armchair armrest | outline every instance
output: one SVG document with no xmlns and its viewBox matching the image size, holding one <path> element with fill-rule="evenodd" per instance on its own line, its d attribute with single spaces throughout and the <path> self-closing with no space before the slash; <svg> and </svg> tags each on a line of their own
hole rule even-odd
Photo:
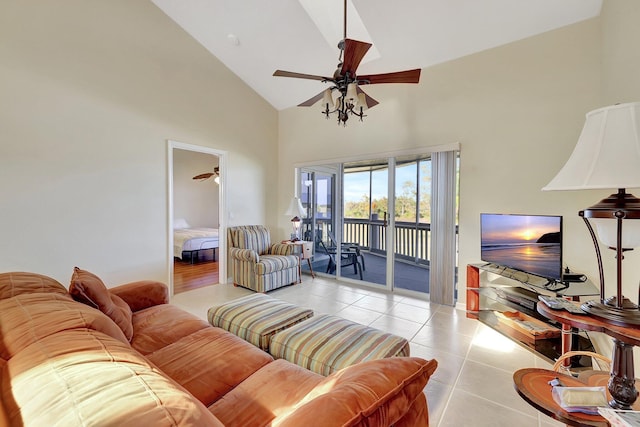
<svg viewBox="0 0 640 427">
<path fill-rule="evenodd" d="M 257 252 L 251 249 L 243 249 L 235 248 L 231 247 L 229 251 L 229 256 L 240 261 L 244 261 L 259 262 L 259 256 Z"/>
<path fill-rule="evenodd" d="M 169 292 L 168 288 L 164 283 L 148 280 L 144 280 L 125 284 L 109 289 L 111 293 L 120 297 L 128 304 L 133 312 L 135 312 L 152 306 L 169 303 Z"/>
<path fill-rule="evenodd" d="M 275 243 L 270 245 L 268 249 L 267 253 L 273 255 L 294 255 L 295 245 L 291 244 L 283 243 Z"/>
</svg>

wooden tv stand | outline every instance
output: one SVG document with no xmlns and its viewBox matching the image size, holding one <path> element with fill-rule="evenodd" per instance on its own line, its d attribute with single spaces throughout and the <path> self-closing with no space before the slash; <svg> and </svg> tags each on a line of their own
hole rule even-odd
<svg viewBox="0 0 640 427">
<path fill-rule="evenodd" d="M 589 296 L 599 297 L 599 290 L 591 281 L 567 283 L 553 281 L 537 276 L 493 264 L 468 264 L 467 269 L 467 286 L 466 293 L 467 317 L 476 319 L 537 354 L 551 363 L 566 351 L 573 350 L 593 350 L 591 343 L 586 337 L 577 334 L 577 330 L 547 318 L 537 312 L 538 295 L 542 294 L 562 297 L 574 300 Z"/>
</svg>

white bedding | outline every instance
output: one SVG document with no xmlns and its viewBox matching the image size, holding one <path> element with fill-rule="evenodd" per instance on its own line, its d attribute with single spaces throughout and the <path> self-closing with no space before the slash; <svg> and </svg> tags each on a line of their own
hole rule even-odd
<svg viewBox="0 0 640 427">
<path fill-rule="evenodd" d="M 182 260 L 182 251 L 193 251 L 218 248 L 218 229 L 210 228 L 179 228 L 174 230 L 174 256 Z"/>
</svg>

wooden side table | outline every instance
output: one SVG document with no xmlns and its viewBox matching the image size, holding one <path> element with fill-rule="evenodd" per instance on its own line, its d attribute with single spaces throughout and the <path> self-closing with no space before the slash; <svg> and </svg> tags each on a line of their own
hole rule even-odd
<svg viewBox="0 0 640 427">
<path fill-rule="evenodd" d="M 287 244 L 292 244 L 297 246 L 296 251 L 301 261 L 306 260 L 308 264 L 312 278 L 315 278 L 315 274 L 312 267 L 311 259 L 313 255 L 313 242 L 300 240 L 296 241 L 287 241 L 281 242 Z M 299 276 L 301 281 L 301 266 L 299 263 Z"/>
<path fill-rule="evenodd" d="M 611 371 L 611 379 L 608 385 L 608 389 L 613 398 L 615 409 L 629 409 L 636 401 L 638 394 L 635 382 L 633 346 L 640 346 L 640 327 L 625 327 L 612 324 L 606 320 L 585 314 L 572 314 L 564 310 L 552 310 L 540 301 L 537 305 L 537 311 L 548 318 L 580 329 L 602 332 L 612 337 L 614 342 Z"/>
<path fill-rule="evenodd" d="M 571 413 L 564 410 L 556 403 L 552 396 L 552 386 L 547 383 L 557 377 L 563 386 L 593 387 L 598 386 L 606 387 L 610 376 L 609 372 L 591 370 L 583 372 L 576 378 L 551 370 L 536 368 L 527 368 L 516 371 L 513 376 L 514 386 L 520 396 L 535 408 L 547 415 L 570 426 L 587 427 L 605 427 L 610 425 L 601 415 L 591 415 L 577 412 Z M 636 402 L 632 407 L 633 410 L 640 410 L 640 402 Z M 608 398 L 612 399 L 608 391 L 607 391 Z"/>
<path fill-rule="evenodd" d="M 514 386 L 519 395 L 526 401 L 538 410 L 551 417 L 570 426 L 585 427 L 608 427 L 609 423 L 604 418 L 599 415 L 591 415 L 577 412 L 571 413 L 564 410 L 556 403 L 552 396 L 552 386 L 547 383 L 555 378 L 559 378 L 562 386 L 587 386 L 588 384 L 577 379 L 551 370 L 536 368 L 528 368 L 516 371 L 513 376 Z M 603 373 L 608 379 L 608 373 Z"/>
</svg>

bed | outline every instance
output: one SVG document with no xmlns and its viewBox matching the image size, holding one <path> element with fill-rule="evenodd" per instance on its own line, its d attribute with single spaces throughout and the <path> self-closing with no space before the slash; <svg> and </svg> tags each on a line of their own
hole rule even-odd
<svg viewBox="0 0 640 427">
<path fill-rule="evenodd" d="M 174 257 L 182 260 L 185 254 L 189 254 L 190 262 L 194 263 L 194 257 L 199 251 L 208 250 L 213 250 L 213 260 L 216 261 L 216 251 L 219 245 L 219 240 L 218 229 L 214 228 L 193 227 L 189 227 L 188 223 L 183 219 L 174 220 Z"/>
</svg>

